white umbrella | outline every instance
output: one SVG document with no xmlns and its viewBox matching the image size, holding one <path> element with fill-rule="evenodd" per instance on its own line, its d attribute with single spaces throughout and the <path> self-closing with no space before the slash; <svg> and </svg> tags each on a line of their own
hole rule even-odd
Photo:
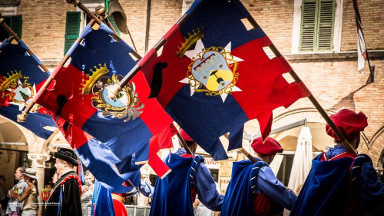
<svg viewBox="0 0 384 216">
<path fill-rule="evenodd" d="M 305 181 L 307 176 L 310 172 L 312 159 L 312 136 L 309 127 L 305 126 L 301 129 L 297 142 L 297 145 L 295 155 L 293 161 L 291 172 L 289 180 L 288 187 L 295 192 L 298 193 Z"/>
</svg>

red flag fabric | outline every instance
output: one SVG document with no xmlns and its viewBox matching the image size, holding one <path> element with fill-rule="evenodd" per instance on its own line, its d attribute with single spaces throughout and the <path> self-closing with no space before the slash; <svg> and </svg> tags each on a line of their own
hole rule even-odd
<svg viewBox="0 0 384 216">
<path fill-rule="evenodd" d="M 159 133 L 152 137 L 150 141 L 149 155 L 149 159 L 148 163 L 152 168 L 152 169 L 156 170 L 156 174 L 161 178 L 164 178 L 171 170 L 158 156 L 157 154 L 159 150 L 164 149 L 168 149 L 173 147 L 172 141 L 172 137 L 177 133 L 177 130 L 173 124 L 171 124 L 170 127 L 164 129 Z"/>
<path fill-rule="evenodd" d="M 228 1 L 224 0 L 200 0 L 195 2 L 187 12 L 188 18 L 179 24 L 175 24 L 163 38 L 166 42 L 163 47 L 162 53 L 159 57 L 153 48 L 139 63 L 152 90 L 151 95 L 155 96 L 168 113 L 204 150 L 212 155 L 215 160 L 227 159 L 227 155 L 219 139 L 223 135 L 229 133 L 229 145 L 228 150 L 240 148 L 244 123 L 252 119 L 258 119 L 262 135 L 265 139 L 270 132 L 272 121 L 272 111 L 276 108 L 281 106 L 288 107 L 297 100 L 310 94 L 303 83 L 288 83 L 282 75 L 292 70 L 287 61 L 282 57 L 269 58 L 262 48 L 273 44 L 259 26 L 248 31 L 241 20 L 251 16 L 239 0 Z"/>
<path fill-rule="evenodd" d="M 59 117 L 79 129 L 84 131 L 101 142 L 118 157 L 121 163 L 115 164 L 120 173 L 125 173 L 129 163 L 134 159 L 135 164 L 145 163 L 149 158 L 149 145 L 150 139 L 164 128 L 168 127 L 173 121 L 155 99 L 149 99 L 150 89 L 142 72 L 138 72 L 120 92 L 117 99 L 113 100 L 108 97 L 108 89 L 119 82 L 133 67 L 137 63 L 130 55 L 132 49 L 123 41 L 117 41 L 112 38 L 113 31 L 102 23 L 98 29 L 93 29 L 88 25 L 81 34 L 82 41 L 73 45 L 68 54 L 72 58 L 67 67 L 58 67 L 51 76 L 55 79 L 50 87 L 38 93 L 34 100 L 52 112 L 55 117 Z"/>
</svg>

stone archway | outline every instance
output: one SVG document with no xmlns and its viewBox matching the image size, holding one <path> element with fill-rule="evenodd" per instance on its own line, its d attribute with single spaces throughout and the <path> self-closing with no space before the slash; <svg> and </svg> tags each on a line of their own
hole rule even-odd
<svg viewBox="0 0 384 216">
<path fill-rule="evenodd" d="M 326 123 L 324 119 L 321 115 L 315 108 L 310 107 L 308 108 L 303 108 L 291 110 L 282 113 L 274 117 L 274 119 L 272 131 L 277 130 L 286 126 L 287 125 L 295 125 L 295 123 L 302 122 L 306 122 L 306 124 L 310 129 L 312 136 L 313 148 L 313 152 L 317 152 L 326 151 L 327 146 L 331 147 L 334 145 L 333 138 L 329 137 L 326 133 L 325 128 Z M 295 127 L 272 134 L 273 137 L 280 142 L 287 151 L 295 151 L 297 142 L 298 136 L 302 127 L 305 123 L 300 123 Z M 331 110 L 326 110 L 328 116 L 336 112 Z"/>
<path fill-rule="evenodd" d="M 381 169 L 383 168 L 384 160 L 384 133 L 383 126 L 382 128 L 378 130 L 370 141 L 370 153 L 374 155 L 370 158 L 372 158 L 373 164 L 375 166 L 379 169 Z M 377 155 L 376 157 L 374 156 Z"/>
</svg>

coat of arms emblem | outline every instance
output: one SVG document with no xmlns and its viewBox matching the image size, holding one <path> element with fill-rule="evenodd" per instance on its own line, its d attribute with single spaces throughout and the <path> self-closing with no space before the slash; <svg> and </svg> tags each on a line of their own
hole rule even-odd
<svg viewBox="0 0 384 216">
<path fill-rule="evenodd" d="M 186 76 L 187 77 L 180 81 L 182 83 L 190 84 L 191 96 L 196 92 L 203 92 L 208 96 L 216 96 L 220 95 L 224 103 L 227 96 L 232 92 L 241 91 L 236 85 L 239 78 L 239 73 L 237 72 L 238 66 L 238 62 L 243 61 L 243 60 L 231 54 L 231 43 L 229 43 L 224 47 L 217 47 L 213 46 L 206 49 L 201 39 L 203 37 L 201 31 L 197 30 L 190 37 L 186 39 L 186 42 L 182 44 L 180 51 L 178 54 L 179 57 L 185 56 L 191 59 Z M 195 44 L 194 50 L 188 50 L 191 46 L 191 44 Z"/>
<path fill-rule="evenodd" d="M 125 86 L 118 94 L 118 98 L 114 99 L 110 99 L 108 96 L 108 90 L 114 85 L 119 83 L 123 79 L 123 75 L 116 75 L 114 74 L 110 77 L 106 75 L 110 72 L 109 71 L 105 63 L 104 65 L 99 64 L 99 67 L 94 66 L 95 70 L 91 70 L 92 75 L 86 77 L 88 78 L 83 86 L 83 94 L 88 94 L 92 93 L 95 97 L 92 97 L 92 106 L 99 110 L 101 116 L 105 117 L 110 116 L 122 119 L 124 118 L 124 121 L 134 120 L 143 112 L 144 104 L 140 103 L 136 92 L 135 91 L 135 86 L 133 82 Z"/>
<path fill-rule="evenodd" d="M 19 106 L 19 110 L 21 110 L 31 102 L 33 97 L 36 93 L 36 89 L 34 84 L 33 87 L 28 81 L 29 77 L 25 76 L 22 75 L 21 71 L 10 71 L 12 72 L 6 74 L 9 75 L 0 79 L 0 92 L 3 98 L 6 98 L 9 104 L 13 104 Z"/>
</svg>

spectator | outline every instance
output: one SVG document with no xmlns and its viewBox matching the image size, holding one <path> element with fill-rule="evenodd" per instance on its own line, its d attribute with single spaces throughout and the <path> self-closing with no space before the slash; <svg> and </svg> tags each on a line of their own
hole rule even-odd
<svg viewBox="0 0 384 216">
<path fill-rule="evenodd" d="M 90 206 L 92 202 L 92 200 L 94 185 L 95 179 L 91 172 L 88 170 L 87 170 L 84 177 L 85 179 L 85 184 L 84 188 L 83 193 L 81 196 L 82 214 L 85 215 L 87 214 L 87 206 Z"/>
<path fill-rule="evenodd" d="M 37 189 L 36 170 L 35 170 L 31 168 L 27 168 L 22 174 L 24 175 L 24 178 L 28 185 L 23 194 L 17 198 L 19 203 L 24 202 L 25 202 L 22 211 L 22 216 L 36 216 L 38 207 L 37 204 L 37 196 L 38 192 Z"/>
<path fill-rule="evenodd" d="M 23 209 L 24 202 L 19 203 L 17 199 L 17 197 L 21 196 L 24 192 L 27 186 L 28 186 L 27 182 L 25 182 L 24 178 L 25 168 L 23 167 L 18 167 L 15 172 L 15 179 L 19 182 L 11 188 L 8 192 L 8 196 L 10 199 L 7 206 L 6 214 L 10 216 L 17 216 L 21 215 L 22 207 Z"/>
</svg>

